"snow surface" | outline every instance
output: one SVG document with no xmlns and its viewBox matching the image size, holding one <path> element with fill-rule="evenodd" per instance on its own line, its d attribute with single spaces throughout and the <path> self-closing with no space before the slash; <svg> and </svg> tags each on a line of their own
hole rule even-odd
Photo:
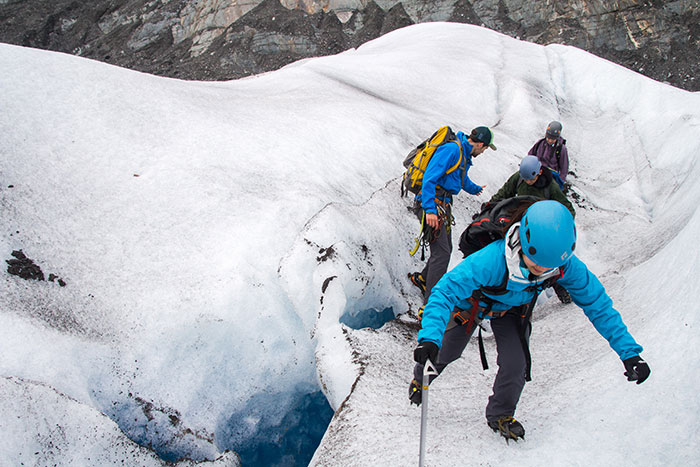
<svg viewBox="0 0 700 467">
<path fill-rule="evenodd" d="M 528 44 L 476 26 L 431 22 L 398 30 L 343 54 L 298 62 L 275 72 L 231 82 L 188 82 L 151 76 L 63 54 L 0 44 L 0 253 L 5 260 L 18 249 L 67 283 L 28 281 L 6 274 L 0 284 L 0 464 L 155 465 L 164 462 L 132 441 L 216 465 L 238 464 L 229 444 L 245 445 L 260 425 L 275 424 L 294 402 L 290 392 L 309 393 L 320 385 L 336 413 L 311 465 L 413 465 L 418 459 L 420 411 L 407 402 L 420 299 L 405 274 L 421 268 L 420 258 L 407 255 L 419 226 L 399 193 L 402 157 L 442 123 L 465 131 L 482 124 L 492 126 L 498 148 L 477 158 L 469 176 L 487 188 L 481 198 L 462 193 L 455 202 L 456 232 L 462 232 L 475 209 L 501 186 L 552 119 L 562 121 L 569 148 L 579 236 L 577 254 L 601 278 L 652 368 L 651 378 L 640 386 L 626 382 L 620 361 L 576 307 L 543 300 L 535 311 L 532 341 L 533 381 L 527 384 L 516 414 L 527 430 L 526 441 L 507 445 L 486 427 L 483 412 L 495 372 L 495 343 L 485 339 L 492 369 L 482 371 L 475 342 L 431 387 L 426 465 L 694 465 L 700 452 L 697 304 L 700 294 L 698 236 L 700 95 L 661 84 L 572 47 Z M 390 307 L 401 316 L 378 330 L 352 330 L 338 322 L 343 314 Z M 249 409 L 247 404 L 262 395 L 275 403 Z M 232 413 L 250 414 L 231 433 Z"/>
</svg>

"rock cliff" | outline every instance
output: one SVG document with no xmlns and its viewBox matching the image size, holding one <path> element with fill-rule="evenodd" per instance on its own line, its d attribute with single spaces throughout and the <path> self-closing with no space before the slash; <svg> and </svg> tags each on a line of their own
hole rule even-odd
<svg viewBox="0 0 700 467">
<path fill-rule="evenodd" d="M 276 69 L 293 61 L 312 56 L 334 54 L 359 45 L 400 27 L 427 21 L 451 21 L 481 25 L 521 39 L 541 44 L 558 43 L 576 46 L 658 80 L 692 91 L 700 90 L 700 78 L 696 79 L 700 66 L 700 3 L 692 0 L 570 0 L 533 2 L 521 0 L 272 0 L 95 0 L 89 3 L 70 0 L 0 0 L 0 41 L 15 44 L 75 54 L 154 74 L 197 80 L 227 80 Z"/>
</svg>

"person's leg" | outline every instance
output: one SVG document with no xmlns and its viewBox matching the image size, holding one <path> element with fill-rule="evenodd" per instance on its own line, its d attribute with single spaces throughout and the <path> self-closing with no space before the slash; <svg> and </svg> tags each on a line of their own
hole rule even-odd
<svg viewBox="0 0 700 467">
<path fill-rule="evenodd" d="M 444 226 L 435 239 L 429 244 L 430 254 L 427 263 L 421 274 L 426 283 L 426 288 L 424 296 L 424 303 L 427 303 L 431 290 L 448 269 L 452 251 L 451 231 L 447 233 Z"/>
<path fill-rule="evenodd" d="M 424 298 L 424 303 L 426 302 L 425 298 L 426 286 L 425 278 L 427 274 L 428 266 L 427 262 L 422 270 L 418 272 L 412 272 L 408 274 L 408 276 L 412 283 L 421 290 Z M 426 231 L 427 226 L 424 225 L 423 215 L 424 213 L 421 204 L 418 202 L 414 202 L 413 211 L 417 218 L 421 224 L 422 228 L 421 235 Z M 426 248 L 423 245 L 422 248 Z"/>
<path fill-rule="evenodd" d="M 467 344 L 479 323 L 472 323 L 471 327 L 458 325 L 447 330 L 443 336 L 442 345 L 438 353 L 437 362 L 433 362 L 439 375 L 444 370 L 447 365 L 460 357 Z M 419 392 L 422 384 L 424 365 L 416 363 L 414 367 L 414 378 L 409 388 L 409 397 L 413 403 L 419 404 L 421 399 Z M 431 383 L 438 375 L 430 377 Z"/>
<path fill-rule="evenodd" d="M 445 332 L 443 336 L 442 345 L 438 353 L 437 362 L 433 362 L 439 374 L 441 373 L 447 365 L 460 357 L 476 327 L 473 325 L 471 329 L 467 329 L 467 326 L 455 326 Z M 418 382 L 422 382 L 423 365 L 416 363 L 414 370 L 414 377 Z M 438 376 L 432 376 L 431 381 L 435 378 Z"/>
<path fill-rule="evenodd" d="M 498 357 L 497 356 L 498 371 L 493 384 L 493 393 L 490 397 L 486 409 L 486 419 L 491 422 L 506 417 L 512 417 L 525 383 L 527 361 L 521 338 L 523 331 L 521 325 L 523 319 L 516 315 L 509 313 L 501 318 L 491 319 L 491 326 L 496 342 Z M 529 340 L 529 328 L 528 324 L 525 339 Z"/>
</svg>

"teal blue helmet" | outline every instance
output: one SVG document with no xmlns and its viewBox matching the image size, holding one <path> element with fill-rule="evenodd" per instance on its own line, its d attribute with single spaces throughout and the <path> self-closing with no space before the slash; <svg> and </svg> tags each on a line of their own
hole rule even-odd
<svg viewBox="0 0 700 467">
<path fill-rule="evenodd" d="M 537 201 L 528 208 L 520 223 L 520 239 L 522 251 L 527 257 L 541 267 L 552 268 L 561 266 L 567 262 L 572 255 L 576 245 L 576 229 L 573 217 L 567 208 L 557 201 L 551 200 Z"/>
</svg>

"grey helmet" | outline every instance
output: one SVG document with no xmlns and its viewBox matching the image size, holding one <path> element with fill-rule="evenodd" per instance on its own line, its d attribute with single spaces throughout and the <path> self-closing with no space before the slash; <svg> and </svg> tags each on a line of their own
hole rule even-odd
<svg viewBox="0 0 700 467">
<path fill-rule="evenodd" d="M 553 122 L 550 122 L 546 130 L 546 137 L 557 138 L 559 137 L 562 129 L 562 125 L 560 122 L 556 121 L 551 121 Z"/>
<path fill-rule="evenodd" d="M 524 180 L 531 180 L 538 176 L 540 172 L 541 167 L 541 163 L 538 158 L 532 155 L 527 155 L 521 161 L 519 170 L 521 178 Z"/>
</svg>

